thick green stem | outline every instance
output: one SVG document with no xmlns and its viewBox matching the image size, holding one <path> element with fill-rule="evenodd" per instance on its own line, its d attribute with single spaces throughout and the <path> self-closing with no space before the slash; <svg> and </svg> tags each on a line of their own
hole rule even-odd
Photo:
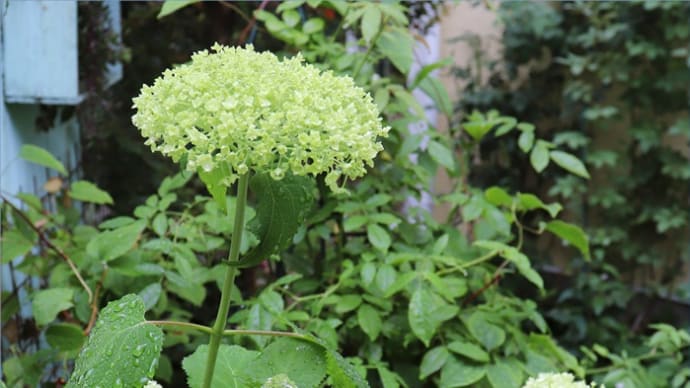
<svg viewBox="0 0 690 388">
<path fill-rule="evenodd" d="M 215 366 L 218 351 L 226 324 L 230 305 L 230 297 L 235 278 L 238 271 L 237 267 L 230 264 L 227 268 L 222 290 L 220 303 L 217 314 L 216 320 L 210 337 L 208 355 L 204 377 L 203 388 L 210 388 Z M 236 263 L 239 259 L 239 252 L 241 244 L 244 222 L 249 174 L 244 174 L 239 179 L 235 210 L 234 227 L 228 260 L 231 264 Z"/>
</svg>

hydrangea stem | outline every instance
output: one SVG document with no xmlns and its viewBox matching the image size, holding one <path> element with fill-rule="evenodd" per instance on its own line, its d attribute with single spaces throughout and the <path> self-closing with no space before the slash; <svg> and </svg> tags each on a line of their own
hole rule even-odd
<svg viewBox="0 0 690 388">
<path fill-rule="evenodd" d="M 210 337 L 208 355 L 204 377 L 203 388 L 210 388 L 215 366 L 218 351 L 226 324 L 230 305 L 230 297 L 235 278 L 238 271 L 237 266 L 229 265 L 226 271 L 220 302 L 215 323 Z M 231 264 L 239 260 L 239 252 L 241 244 L 244 222 L 249 174 L 243 174 L 239 179 L 236 201 L 233 232 L 228 260 Z"/>
</svg>

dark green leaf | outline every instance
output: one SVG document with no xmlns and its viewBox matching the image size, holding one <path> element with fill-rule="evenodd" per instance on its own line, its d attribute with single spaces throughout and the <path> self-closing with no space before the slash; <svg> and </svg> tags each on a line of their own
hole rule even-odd
<svg viewBox="0 0 690 388">
<path fill-rule="evenodd" d="M 582 229 L 576 225 L 559 220 L 555 220 L 550 222 L 546 223 L 545 229 L 551 232 L 576 247 L 583 255 L 587 261 L 590 257 L 588 237 Z"/>
<path fill-rule="evenodd" d="M 410 300 L 408 312 L 408 320 L 414 334 L 427 346 L 429 346 L 431 339 L 442 322 L 452 318 L 458 312 L 458 307 L 449 305 L 439 296 L 432 292 L 426 285 L 421 285 L 413 294 Z"/>
<path fill-rule="evenodd" d="M 19 153 L 20 157 L 27 161 L 43 166 L 56 170 L 63 175 L 67 175 L 67 172 L 63 164 L 59 161 L 48 151 L 38 146 L 28 144 L 22 146 Z"/>
<path fill-rule="evenodd" d="M 462 361 L 455 357 L 450 357 L 442 368 L 441 373 L 440 386 L 445 388 L 462 387 L 468 386 L 477 382 L 486 374 L 486 368 L 477 366 Z"/>
<path fill-rule="evenodd" d="M 285 176 L 281 181 L 274 181 L 268 174 L 257 174 L 250 180 L 250 190 L 258 195 L 259 201 L 256 207 L 256 216 L 248 225 L 248 229 L 254 233 L 260 240 L 259 244 L 241 258 L 240 267 L 252 266 L 279 253 L 291 244 L 293 237 L 304 222 L 313 204 L 313 181 L 305 177 L 290 175 Z"/>
<path fill-rule="evenodd" d="M 88 341 L 76 361 L 74 371 L 66 388 L 89 387 L 139 387 L 145 381 L 154 377 L 156 371 L 164 337 L 162 330 L 154 325 L 146 324 L 144 317 L 145 307 L 143 302 L 137 295 L 129 294 L 118 300 L 110 302 L 101 312 L 98 320 L 89 337 Z"/>
<path fill-rule="evenodd" d="M 487 371 L 487 377 L 490 383 L 494 388 L 513 387 L 520 387 L 523 382 L 523 375 L 519 365 L 512 365 L 504 361 L 499 359 L 496 363 L 489 365 Z"/>
<path fill-rule="evenodd" d="M 397 380 L 398 376 L 394 373 L 389 370 L 389 369 L 379 365 L 377 369 L 383 388 L 399 388 L 400 386 Z"/>
<path fill-rule="evenodd" d="M 343 314 L 353 310 L 357 308 L 361 304 L 362 300 L 361 296 L 354 294 L 345 295 L 341 296 L 336 305 L 335 308 L 336 313 Z"/>
<path fill-rule="evenodd" d="M 586 168 L 582 162 L 578 158 L 571 154 L 561 151 L 550 151 L 550 158 L 558 165 L 564 169 L 574 174 L 589 180 L 590 176 Z"/>
<path fill-rule="evenodd" d="M 369 240 L 373 246 L 383 251 L 387 251 L 390 246 L 391 242 L 391 237 L 387 231 L 377 224 L 368 224 L 367 227 L 367 235 Z"/>
<path fill-rule="evenodd" d="M 211 384 L 212 387 L 242 388 L 256 386 L 260 384 L 251 374 L 252 364 L 259 354 L 259 352 L 248 350 L 240 346 L 221 344 L 218 350 L 216 363 Z M 190 388 L 200 388 L 203 384 L 204 374 L 208 356 L 208 345 L 202 345 L 197 348 L 195 352 L 184 358 L 182 364 L 188 378 L 187 382 Z"/>
<path fill-rule="evenodd" d="M 42 326 L 47 324 L 54 320 L 59 313 L 72 307 L 73 303 L 74 290 L 70 288 L 51 288 L 49 289 L 39 291 L 34 294 L 32 300 L 32 309 L 34 316 L 37 325 Z"/>
<path fill-rule="evenodd" d="M 447 345 L 448 349 L 453 352 L 464 356 L 472 360 L 484 363 L 489 361 L 489 354 L 482 349 L 478 346 L 474 344 L 469 342 L 457 341 L 453 341 Z"/>
<path fill-rule="evenodd" d="M 142 300 L 145 306 L 145 310 L 147 311 L 154 307 L 158 301 L 160 297 L 162 290 L 160 283 L 156 282 L 149 285 L 143 289 L 138 293 L 139 296 Z"/>
<path fill-rule="evenodd" d="M 369 337 L 372 342 L 376 340 L 376 339 L 380 333 L 382 326 L 382 322 L 378 311 L 369 304 L 364 304 L 359 307 L 357 315 L 359 325 L 362 330 Z"/>
<path fill-rule="evenodd" d="M 80 349 L 86 339 L 83 329 L 76 325 L 68 323 L 60 323 L 49 326 L 45 333 L 46 340 L 51 347 L 59 350 L 60 351 L 71 351 Z"/>
<path fill-rule="evenodd" d="M 201 0 L 165 0 L 157 17 L 159 19 L 163 17 L 173 13 L 182 8 L 189 5 L 197 2 Z"/>
<path fill-rule="evenodd" d="M 422 380 L 439 370 L 443 367 L 447 360 L 450 354 L 446 348 L 442 346 L 438 346 L 426 352 L 421 362 L 419 375 L 419 379 Z"/>
<path fill-rule="evenodd" d="M 490 351 L 501 345 L 505 341 L 506 337 L 505 331 L 499 327 L 485 319 L 484 314 L 478 312 L 477 311 L 464 320 L 465 323 L 473 337 L 479 341 L 483 345 L 486 350 Z"/>
</svg>

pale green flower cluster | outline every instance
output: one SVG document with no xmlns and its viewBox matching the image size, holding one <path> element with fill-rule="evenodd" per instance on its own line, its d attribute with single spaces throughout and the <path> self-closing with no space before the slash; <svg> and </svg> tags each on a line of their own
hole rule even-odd
<svg viewBox="0 0 690 388">
<path fill-rule="evenodd" d="M 596 388 L 595 384 L 589 385 L 583 381 L 575 381 L 575 377 L 569 373 L 540 373 L 536 378 L 530 377 L 522 388 Z"/>
<path fill-rule="evenodd" d="M 229 186 L 241 175 L 249 171 L 268 172 L 277 181 L 289 172 L 299 175 L 326 173 L 326 182 L 330 188 L 337 191 L 340 180 L 357 178 L 365 174 L 365 165 L 372 166 L 375 155 L 383 149 L 377 137 L 387 135 L 388 129 L 382 125 L 371 96 L 354 84 L 351 78 L 338 76 L 304 63 L 302 57 L 280 60 L 270 52 L 256 53 L 252 46 L 237 48 L 214 45 L 212 54 L 205 50 L 194 54 L 190 63 L 166 71 L 150 86 L 144 85 L 139 96 L 134 99 L 135 114 L 133 120 L 151 148 L 171 157 L 176 162 L 186 156 L 188 170 L 209 172 L 227 163 L 231 174 L 222 182 Z"/>
<path fill-rule="evenodd" d="M 143 386 L 143 388 L 162 388 L 162 387 L 159 383 L 154 380 L 149 380 L 146 385 Z"/>
</svg>

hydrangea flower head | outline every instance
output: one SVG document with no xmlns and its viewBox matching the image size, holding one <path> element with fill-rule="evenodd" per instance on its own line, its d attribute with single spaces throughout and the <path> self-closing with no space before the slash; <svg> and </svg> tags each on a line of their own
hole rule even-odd
<svg viewBox="0 0 690 388">
<path fill-rule="evenodd" d="M 590 385 L 582 381 L 575 381 L 575 377 L 569 373 L 540 373 L 536 378 L 530 377 L 522 388 L 597 388 L 594 384 Z"/>
<path fill-rule="evenodd" d="M 228 165 L 230 172 L 223 182 L 229 186 L 242 174 L 252 171 L 269 173 L 277 181 L 289 172 L 298 175 L 326 174 L 326 182 L 332 190 L 339 190 L 338 183 L 343 177 L 352 179 L 365 175 L 365 165 L 371 166 L 377 153 L 383 149 L 377 137 L 387 136 L 388 128 L 382 126 L 377 110 L 370 95 L 355 85 L 351 78 L 338 76 L 304 63 L 300 56 L 280 61 L 273 53 L 254 51 L 253 47 L 239 48 L 221 46 L 216 44 L 210 53 L 205 50 L 194 54 L 190 63 L 166 71 L 150 86 L 144 85 L 139 96 L 133 100 L 137 111 L 132 120 L 141 131 L 151 149 L 169 156 L 176 162 L 186 156 L 188 170 L 209 172 Z"/>
</svg>

